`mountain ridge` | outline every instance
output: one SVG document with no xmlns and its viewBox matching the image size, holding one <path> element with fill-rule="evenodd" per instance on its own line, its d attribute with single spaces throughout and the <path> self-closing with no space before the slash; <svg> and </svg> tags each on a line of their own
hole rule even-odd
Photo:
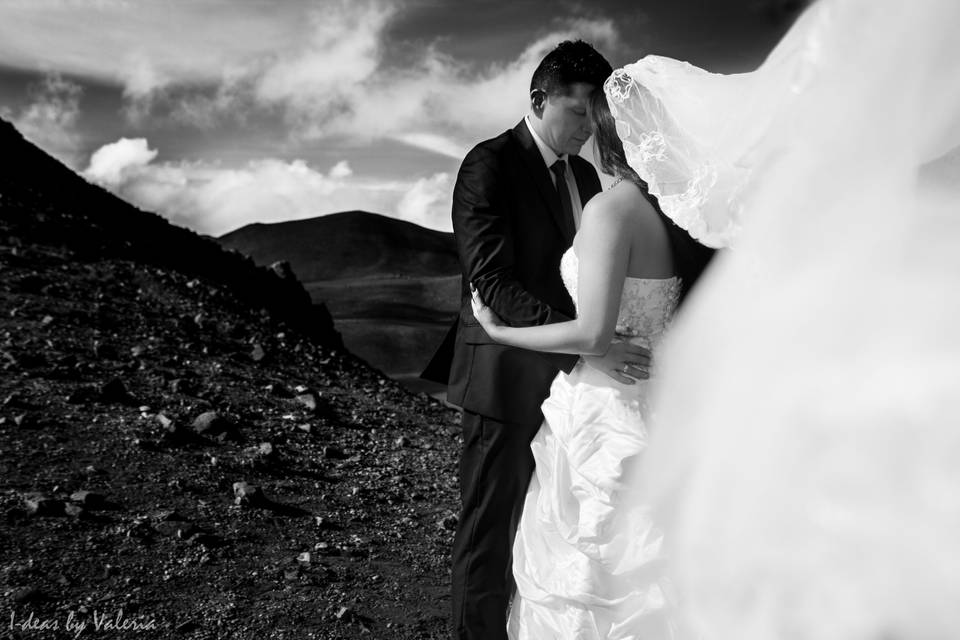
<svg viewBox="0 0 960 640">
<path fill-rule="evenodd" d="M 342 341 L 322 300 L 315 305 L 304 287 L 282 267 L 259 266 L 238 252 L 225 251 L 218 242 L 171 223 L 160 215 L 140 209 L 84 178 L 25 140 L 11 123 L 0 118 L 0 185 L 8 213 L 12 215 L 38 205 L 47 210 L 39 212 L 36 219 L 20 227 L 32 240 L 48 243 L 57 242 L 71 246 L 80 259 L 111 255 L 176 269 L 230 287 L 247 303 L 267 309 L 270 314 L 328 345 L 342 347 Z M 47 224 L 46 216 L 56 216 L 58 224 Z"/>
<path fill-rule="evenodd" d="M 314 300 L 326 305 L 348 349 L 393 378 L 404 382 L 410 389 L 442 396 L 444 387 L 420 380 L 418 376 L 442 341 L 459 310 L 461 275 L 454 234 L 424 228 L 416 224 L 365 211 L 349 211 L 295 221 L 251 224 L 218 238 L 224 246 L 244 253 L 260 265 L 282 260 L 288 262 Z"/>
<path fill-rule="evenodd" d="M 459 266 L 453 234 L 426 228 L 411 222 L 361 210 L 351 210 L 302 219 L 270 223 L 251 223 L 217 238 L 223 246 L 240 251 L 261 264 L 281 255 L 290 262 L 298 276 L 304 283 L 362 277 L 383 277 L 389 275 L 404 277 L 423 277 L 459 274 Z"/>
<path fill-rule="evenodd" d="M 0 586 L 13 635 L 30 635 L 29 621 L 72 621 L 94 627 L 92 615 L 147 625 L 136 636 L 156 640 L 182 636 L 244 640 L 279 637 L 337 640 L 363 636 L 412 640 L 448 636 L 449 551 L 456 522 L 456 465 L 460 436 L 457 415 L 426 395 L 409 393 L 338 345 L 339 336 L 309 314 L 317 308 L 286 266 L 258 267 L 249 259 L 129 205 L 85 181 L 0 122 L 0 450 Z"/>
</svg>

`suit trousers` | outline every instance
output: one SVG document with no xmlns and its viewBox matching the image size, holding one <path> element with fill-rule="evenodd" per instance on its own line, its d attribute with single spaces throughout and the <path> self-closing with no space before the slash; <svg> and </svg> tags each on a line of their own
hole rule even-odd
<svg viewBox="0 0 960 640">
<path fill-rule="evenodd" d="M 507 611 L 514 586 L 511 567 L 512 546 L 527 489 L 534 467 L 530 444 L 541 425 L 503 422 L 465 411 L 462 418 L 463 450 L 460 465 L 460 481 L 462 509 L 452 551 L 452 598 L 454 637 L 458 640 L 506 640 Z"/>
</svg>

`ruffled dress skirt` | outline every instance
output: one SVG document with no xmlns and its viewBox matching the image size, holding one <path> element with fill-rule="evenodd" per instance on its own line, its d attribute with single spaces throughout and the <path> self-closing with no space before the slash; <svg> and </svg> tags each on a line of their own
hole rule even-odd
<svg viewBox="0 0 960 640">
<path fill-rule="evenodd" d="M 552 385 L 550 395 L 541 407 L 546 420 L 530 445 L 536 462 L 513 547 L 513 570 L 517 588 L 508 620 L 508 636 L 514 640 L 574 639 L 579 640 L 670 640 L 691 637 L 681 619 L 671 585 L 664 576 L 665 563 L 660 532 L 649 517 L 649 510 L 636 497 L 636 483 L 631 480 L 638 471 L 647 445 L 646 400 L 648 381 L 623 386 L 580 362 L 570 374 L 559 374 Z"/>
</svg>

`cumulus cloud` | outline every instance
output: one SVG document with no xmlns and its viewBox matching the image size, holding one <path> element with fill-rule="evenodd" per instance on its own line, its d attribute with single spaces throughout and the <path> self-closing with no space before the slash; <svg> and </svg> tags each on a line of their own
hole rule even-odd
<svg viewBox="0 0 960 640">
<path fill-rule="evenodd" d="M 211 128 L 223 119 L 240 120 L 281 113 L 290 137 L 297 142 L 335 137 L 359 144 L 388 139 L 447 158 L 461 158 L 472 144 L 514 125 L 526 110 L 529 79 L 538 61 L 561 40 L 583 37 L 609 53 L 618 47 L 618 33 L 611 20 L 557 17 L 514 57 L 480 67 L 444 53 L 440 43 L 405 43 L 403 64 L 398 63 L 388 45 L 391 22 L 403 11 L 403 0 L 290 0 L 281 4 L 216 0 L 170 3 L 165 0 L 34 0 L 0 4 L 0 59 L 8 66 L 35 70 L 49 68 L 123 86 L 128 118 L 133 122 L 162 113 L 182 124 Z M 255 160 L 242 167 L 224 167 L 211 162 L 156 162 L 157 152 L 141 138 L 119 140 L 91 156 L 85 175 L 143 207 L 202 232 L 218 234 L 254 220 L 269 221 L 307 217 L 361 207 L 449 231 L 450 174 L 416 175 L 404 180 L 386 180 L 356 174 L 345 160 L 323 172 L 301 161 Z M 78 90 L 66 89 L 60 80 L 50 83 L 48 107 L 22 119 L 36 132 L 68 131 L 76 118 Z M 48 151 L 57 145 L 39 142 Z"/>
<path fill-rule="evenodd" d="M 452 231 L 451 218 L 452 194 L 453 183 L 449 173 L 441 172 L 427 178 L 422 178 L 416 181 L 404 194 L 397 207 L 397 217 L 429 228 Z"/>
<path fill-rule="evenodd" d="M 346 160 L 341 160 L 332 167 L 329 173 L 331 178 L 345 178 L 353 174 L 353 171 L 349 164 Z"/>
<path fill-rule="evenodd" d="M 118 188 L 130 175 L 138 173 L 157 157 L 158 151 L 149 149 L 147 140 L 143 138 L 132 139 L 122 138 L 116 142 L 105 145 L 97 150 L 92 154 L 88 168 L 84 172 L 85 176 L 94 181 L 109 187 Z"/>
<path fill-rule="evenodd" d="M 30 89 L 30 102 L 18 112 L 5 111 L 2 115 L 10 120 L 24 137 L 53 155 L 69 166 L 76 168 L 81 160 L 78 155 L 79 137 L 76 130 L 76 123 L 80 112 L 79 103 L 82 91 L 80 86 L 54 73 L 46 76 L 41 82 Z"/>
<path fill-rule="evenodd" d="M 399 217 L 430 227 L 449 231 L 449 177 L 445 174 L 414 180 L 387 180 L 355 175 L 346 162 L 340 161 L 324 174 L 301 160 L 260 159 L 239 168 L 229 168 L 206 162 L 153 162 L 157 154 L 144 139 L 121 139 L 95 151 L 84 175 L 144 209 L 158 212 L 173 222 L 205 234 L 220 235 L 251 222 L 274 222 L 312 217 L 344 210 L 361 209 Z M 447 210 L 441 215 L 445 197 Z"/>
<path fill-rule="evenodd" d="M 472 142 L 496 134 L 513 125 L 527 109 L 529 80 L 537 64 L 562 39 L 585 38 L 605 51 L 618 46 L 618 34 L 611 20 L 581 19 L 572 20 L 532 42 L 513 60 L 479 69 L 465 65 L 433 47 L 425 49 L 416 63 L 402 71 L 385 66 L 376 47 L 366 48 L 364 72 L 344 79 L 335 92 L 325 89 L 313 92 L 309 86 L 300 88 L 295 99 L 283 99 L 283 106 L 300 133 L 306 137 L 319 137 L 334 132 L 361 137 L 390 137 L 413 146 L 451 157 L 461 157 Z M 367 19 L 365 37 L 373 41 L 378 40 L 383 24 Z M 323 65 L 323 57 L 311 58 L 312 65 Z"/>
<path fill-rule="evenodd" d="M 532 70 L 545 53 L 562 39 L 584 37 L 608 53 L 618 47 L 618 35 L 612 20 L 578 17 L 560 18 L 512 60 L 481 67 L 455 59 L 439 49 L 437 44 L 413 45 L 406 51 L 408 65 L 396 65 L 386 44 L 391 23 L 403 10 L 402 0 L 331 0 L 320 5 L 302 0 L 285 1 L 281 10 L 268 3 L 237 3 L 226 0 L 200 0 L 172 5 L 158 0 L 92 2 L 39 0 L 0 6 L 0 57 L 7 65 L 30 68 L 47 67 L 123 84 L 128 103 L 127 114 L 135 120 L 163 105 L 179 120 L 207 126 L 220 117 L 235 117 L 247 109 L 279 110 L 285 114 L 294 137 L 309 139 L 335 134 L 360 139 L 392 138 L 441 155 L 457 156 L 472 142 L 512 126 L 526 110 L 526 92 Z"/>
</svg>

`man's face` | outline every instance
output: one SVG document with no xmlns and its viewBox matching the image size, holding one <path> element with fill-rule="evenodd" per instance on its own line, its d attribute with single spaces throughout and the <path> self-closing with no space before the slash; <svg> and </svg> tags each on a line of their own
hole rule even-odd
<svg viewBox="0 0 960 640">
<path fill-rule="evenodd" d="M 595 87 L 586 83 L 574 83 L 568 87 L 566 91 L 544 97 L 543 92 L 532 92 L 531 97 L 534 118 L 539 120 L 537 132 L 546 144 L 557 154 L 577 154 L 591 134 L 590 124 L 587 116 L 589 97 Z"/>
</svg>

